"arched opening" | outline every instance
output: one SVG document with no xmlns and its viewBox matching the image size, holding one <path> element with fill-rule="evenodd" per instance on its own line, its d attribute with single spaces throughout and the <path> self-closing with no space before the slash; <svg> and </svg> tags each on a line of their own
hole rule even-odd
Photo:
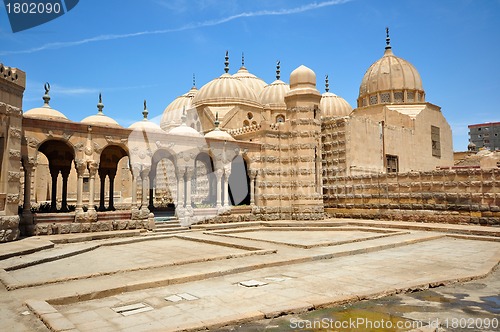
<svg viewBox="0 0 500 332">
<path fill-rule="evenodd" d="M 48 140 L 39 147 L 38 151 L 44 154 L 47 159 L 51 182 L 50 191 L 50 211 L 55 212 L 59 211 L 64 212 L 69 212 L 67 201 L 68 197 L 68 180 L 72 167 L 72 162 L 74 158 L 74 150 L 65 142 L 57 140 Z M 61 202 L 59 207 L 58 205 L 58 178 L 61 177 L 61 196 L 60 194 Z"/>
<path fill-rule="evenodd" d="M 115 179 L 117 175 L 118 165 L 121 159 L 128 156 L 127 152 L 122 147 L 114 145 L 109 145 L 101 153 L 98 173 L 100 181 L 99 211 L 115 211 L 115 197 L 121 199 L 121 192 L 115 192 Z M 108 197 L 108 205 L 106 208 L 106 196 Z M 106 181 L 108 185 L 108 190 L 106 195 Z"/>
<path fill-rule="evenodd" d="M 175 210 L 175 203 L 177 195 L 177 175 L 175 160 L 172 154 L 166 150 L 159 150 L 152 156 L 152 164 L 149 178 L 150 182 L 149 193 L 149 210 L 158 212 L 163 211 L 167 214 L 172 214 Z"/>
<path fill-rule="evenodd" d="M 235 206 L 246 205 L 250 205 L 251 200 L 250 185 L 250 179 L 248 175 L 248 168 L 247 163 L 241 155 L 239 155 L 235 158 L 234 158 L 231 164 L 231 173 L 229 177 L 229 196 L 231 205 Z"/>
<path fill-rule="evenodd" d="M 191 183 L 192 202 L 194 206 L 199 208 L 208 207 L 214 207 L 216 203 L 217 192 L 216 177 L 214 173 L 214 166 L 213 161 L 210 155 L 204 152 L 202 152 L 196 157 L 195 162 L 193 176 Z"/>
</svg>

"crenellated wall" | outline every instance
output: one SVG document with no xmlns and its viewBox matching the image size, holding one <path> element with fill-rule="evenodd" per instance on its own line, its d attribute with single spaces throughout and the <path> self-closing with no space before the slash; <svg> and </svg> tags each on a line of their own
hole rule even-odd
<svg viewBox="0 0 500 332">
<path fill-rule="evenodd" d="M 429 222 L 464 223 L 470 223 L 486 225 L 500 225 L 500 169 L 483 170 L 479 169 L 459 169 L 457 170 L 440 170 L 425 172 L 413 172 L 407 173 L 333 177 L 325 178 L 324 191 L 325 212 L 331 217 L 380 219 Z"/>
</svg>

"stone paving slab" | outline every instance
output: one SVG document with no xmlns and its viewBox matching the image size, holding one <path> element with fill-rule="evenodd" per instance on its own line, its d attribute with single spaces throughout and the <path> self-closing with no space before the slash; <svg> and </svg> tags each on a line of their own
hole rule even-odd
<svg viewBox="0 0 500 332">
<path fill-rule="evenodd" d="M 33 237 L 28 238 L 16 241 L 4 243 L 0 243 L 0 260 L 3 260 L 12 257 L 29 254 L 38 251 L 48 249 L 54 247 L 54 243 L 47 238 Z"/>
<path fill-rule="evenodd" d="M 434 240 L 386 250 L 380 252 L 357 255 L 359 262 L 353 266 L 350 256 L 291 265 L 284 267 L 273 267 L 232 275 L 230 279 L 222 277 L 151 289 L 144 292 L 131 292 L 127 300 L 141 301 L 144 296 L 162 298 L 168 294 L 186 292 L 199 298 L 195 301 L 184 301 L 157 308 L 148 314 L 147 321 L 165 325 L 172 330 L 197 330 L 200 326 L 215 328 L 243 320 L 247 317 L 263 316 L 267 318 L 276 317 L 283 314 L 300 312 L 328 305 L 363 299 L 368 299 L 415 289 L 424 289 L 433 284 L 446 284 L 450 282 L 472 278 L 486 274 L 497 264 L 500 253 L 500 244 L 451 238 L 442 238 Z M 283 282 L 271 282 L 259 287 L 244 287 L 234 284 L 234 280 L 262 279 L 271 276 L 288 274 L 295 276 Z M 54 307 L 65 316 L 66 311 L 82 305 L 86 308 L 82 315 L 103 308 L 100 300 Z M 414 270 L 425 272 L 425 277 L 414 278 Z M 413 257 L 425 257 L 426 259 L 414 262 Z M 115 324 L 119 324 L 120 318 L 109 319 Z M 81 326 L 76 326 L 82 331 L 89 331 Z M 404 253 L 399 252 L 402 248 L 407 249 Z M 115 298 L 116 303 L 120 303 L 121 299 Z M 303 292 L 296 292 L 297 288 Z"/>
</svg>

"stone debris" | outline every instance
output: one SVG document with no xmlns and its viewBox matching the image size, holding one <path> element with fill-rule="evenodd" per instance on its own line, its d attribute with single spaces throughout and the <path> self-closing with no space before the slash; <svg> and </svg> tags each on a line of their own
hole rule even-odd
<svg viewBox="0 0 500 332">
<path fill-rule="evenodd" d="M 240 283 L 238 284 L 247 287 L 258 287 L 263 286 L 268 284 L 265 282 L 260 281 L 256 280 L 249 280 L 247 281 L 238 282 Z"/>
</svg>

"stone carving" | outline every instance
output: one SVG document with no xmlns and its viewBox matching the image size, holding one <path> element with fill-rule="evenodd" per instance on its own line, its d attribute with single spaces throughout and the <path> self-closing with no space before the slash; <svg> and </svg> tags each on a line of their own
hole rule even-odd
<svg viewBox="0 0 500 332">
<path fill-rule="evenodd" d="M 7 203 L 10 204 L 18 204 L 19 202 L 19 194 L 8 194 L 6 200 Z"/>
<path fill-rule="evenodd" d="M 8 182 L 19 182 L 21 175 L 21 173 L 19 172 L 15 172 L 9 171 L 8 176 Z"/>
<path fill-rule="evenodd" d="M 34 137 L 24 137 L 28 146 L 33 148 L 37 148 L 39 146 L 40 142 L 39 140 Z"/>
<path fill-rule="evenodd" d="M 20 159 L 21 157 L 21 151 L 19 150 L 14 149 L 10 149 L 9 152 L 9 158 L 12 159 Z"/>
<path fill-rule="evenodd" d="M 10 129 L 9 129 L 11 137 L 19 139 L 21 138 L 21 129 L 16 127 L 10 127 Z"/>
</svg>

